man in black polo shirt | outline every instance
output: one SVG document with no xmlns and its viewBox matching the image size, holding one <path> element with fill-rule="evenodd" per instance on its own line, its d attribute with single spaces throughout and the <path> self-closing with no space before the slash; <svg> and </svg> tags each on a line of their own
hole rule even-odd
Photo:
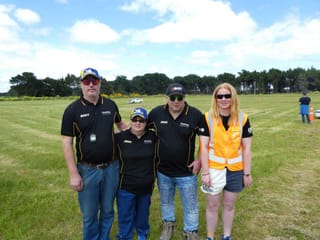
<svg viewBox="0 0 320 240">
<path fill-rule="evenodd" d="M 300 108 L 300 112 L 302 120 L 302 123 L 304 123 L 306 122 L 310 124 L 311 123 L 309 113 L 309 106 L 311 102 L 311 98 L 308 96 L 306 91 L 303 91 L 303 95 L 300 99 L 299 97 Z M 306 121 L 305 120 L 306 117 Z"/>
<path fill-rule="evenodd" d="M 96 239 L 103 240 L 108 240 L 114 217 L 114 200 L 118 185 L 119 177 L 119 162 L 114 160 L 115 149 L 114 148 L 114 123 L 121 130 L 127 129 L 127 125 L 121 121 L 121 117 L 117 105 L 110 99 L 104 98 L 100 94 L 101 81 L 97 70 L 90 68 L 85 68 L 81 73 L 81 80 L 80 85 L 82 90 L 82 94 L 80 98 L 69 105 L 66 109 L 63 115 L 61 130 L 61 134 L 63 137 L 63 149 L 65 158 L 69 172 L 70 180 L 70 185 L 73 190 L 78 192 L 78 197 L 83 219 L 83 239 L 88 240 Z M 73 139 L 76 139 L 75 148 L 76 146 L 77 165 L 73 149 Z"/>
<path fill-rule="evenodd" d="M 166 92 L 167 104 L 154 108 L 149 115 L 149 127 L 154 128 L 160 140 L 159 149 L 159 163 L 157 176 L 157 180 L 160 197 L 160 202 L 162 215 L 163 227 L 160 240 L 167 240 L 171 239 L 175 221 L 174 202 L 175 188 L 179 189 L 184 215 L 184 233 L 185 239 L 198 239 L 199 210 L 198 203 L 198 188 L 197 175 L 201 166 L 200 159 L 194 160 L 196 135 L 200 135 L 200 143 L 202 140 L 202 136 L 209 136 L 209 131 L 203 114 L 197 109 L 189 105 L 185 100 L 185 89 L 181 84 L 173 83 L 168 86 Z M 202 148 L 201 151 L 206 151 Z"/>
</svg>

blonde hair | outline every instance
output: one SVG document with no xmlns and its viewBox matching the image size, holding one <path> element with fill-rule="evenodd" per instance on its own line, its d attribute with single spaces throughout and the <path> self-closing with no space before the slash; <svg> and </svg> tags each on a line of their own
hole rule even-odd
<svg viewBox="0 0 320 240">
<path fill-rule="evenodd" d="M 238 125 L 239 123 L 239 113 L 240 111 L 239 106 L 239 102 L 237 92 L 236 90 L 231 84 L 227 83 L 222 83 L 217 86 L 213 92 L 212 99 L 212 101 L 209 113 L 214 120 L 215 121 L 221 122 L 221 119 L 219 111 L 219 107 L 217 101 L 216 95 L 220 89 L 226 89 L 231 92 L 230 107 L 230 112 L 229 125 Z"/>
</svg>

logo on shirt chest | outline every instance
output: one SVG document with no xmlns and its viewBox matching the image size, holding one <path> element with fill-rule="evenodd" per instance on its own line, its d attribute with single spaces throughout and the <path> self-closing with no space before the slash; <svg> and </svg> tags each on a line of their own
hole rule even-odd
<svg viewBox="0 0 320 240">
<path fill-rule="evenodd" d="M 105 110 L 107 111 L 102 111 L 101 114 L 104 115 L 110 115 L 111 113 L 111 111 Z"/>
<path fill-rule="evenodd" d="M 152 144 L 152 140 L 150 139 L 145 139 L 144 142 L 144 144 Z"/>
<path fill-rule="evenodd" d="M 85 118 L 90 116 L 90 113 L 83 113 L 85 114 L 81 114 L 80 117 L 81 118 Z"/>
<path fill-rule="evenodd" d="M 180 124 L 180 127 L 186 128 L 189 128 L 191 126 L 187 123 L 180 122 L 179 126 Z"/>
<path fill-rule="evenodd" d="M 142 142 L 145 144 L 152 144 L 152 140 L 150 139 L 146 139 Z M 133 142 L 132 140 L 123 140 L 123 143 L 130 144 L 134 143 Z"/>
</svg>

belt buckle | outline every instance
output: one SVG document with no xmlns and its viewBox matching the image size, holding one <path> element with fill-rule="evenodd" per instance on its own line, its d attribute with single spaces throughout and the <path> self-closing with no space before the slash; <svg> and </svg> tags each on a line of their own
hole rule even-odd
<svg viewBox="0 0 320 240">
<path fill-rule="evenodd" d="M 106 168 L 109 164 L 107 163 L 104 163 L 96 165 L 97 170 L 98 169 L 102 169 Z"/>
</svg>

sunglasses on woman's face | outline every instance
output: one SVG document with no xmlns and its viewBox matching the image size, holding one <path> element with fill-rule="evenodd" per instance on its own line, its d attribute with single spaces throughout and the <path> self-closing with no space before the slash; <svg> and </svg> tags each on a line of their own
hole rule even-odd
<svg viewBox="0 0 320 240">
<path fill-rule="evenodd" d="M 135 123 L 137 122 L 141 123 L 145 123 L 147 121 L 143 119 L 135 119 L 137 118 L 130 120 Z"/>
<path fill-rule="evenodd" d="M 230 94 L 217 94 L 216 97 L 217 99 L 221 99 L 225 98 L 226 99 L 230 99 L 232 95 Z"/>
<path fill-rule="evenodd" d="M 86 78 L 82 80 L 82 83 L 87 86 L 90 85 L 91 82 L 93 85 L 98 85 L 100 81 L 99 79 L 95 78 Z"/>
<path fill-rule="evenodd" d="M 170 101 L 176 101 L 174 100 L 182 101 L 184 97 L 181 95 L 171 95 L 173 96 L 169 96 Z"/>
</svg>

